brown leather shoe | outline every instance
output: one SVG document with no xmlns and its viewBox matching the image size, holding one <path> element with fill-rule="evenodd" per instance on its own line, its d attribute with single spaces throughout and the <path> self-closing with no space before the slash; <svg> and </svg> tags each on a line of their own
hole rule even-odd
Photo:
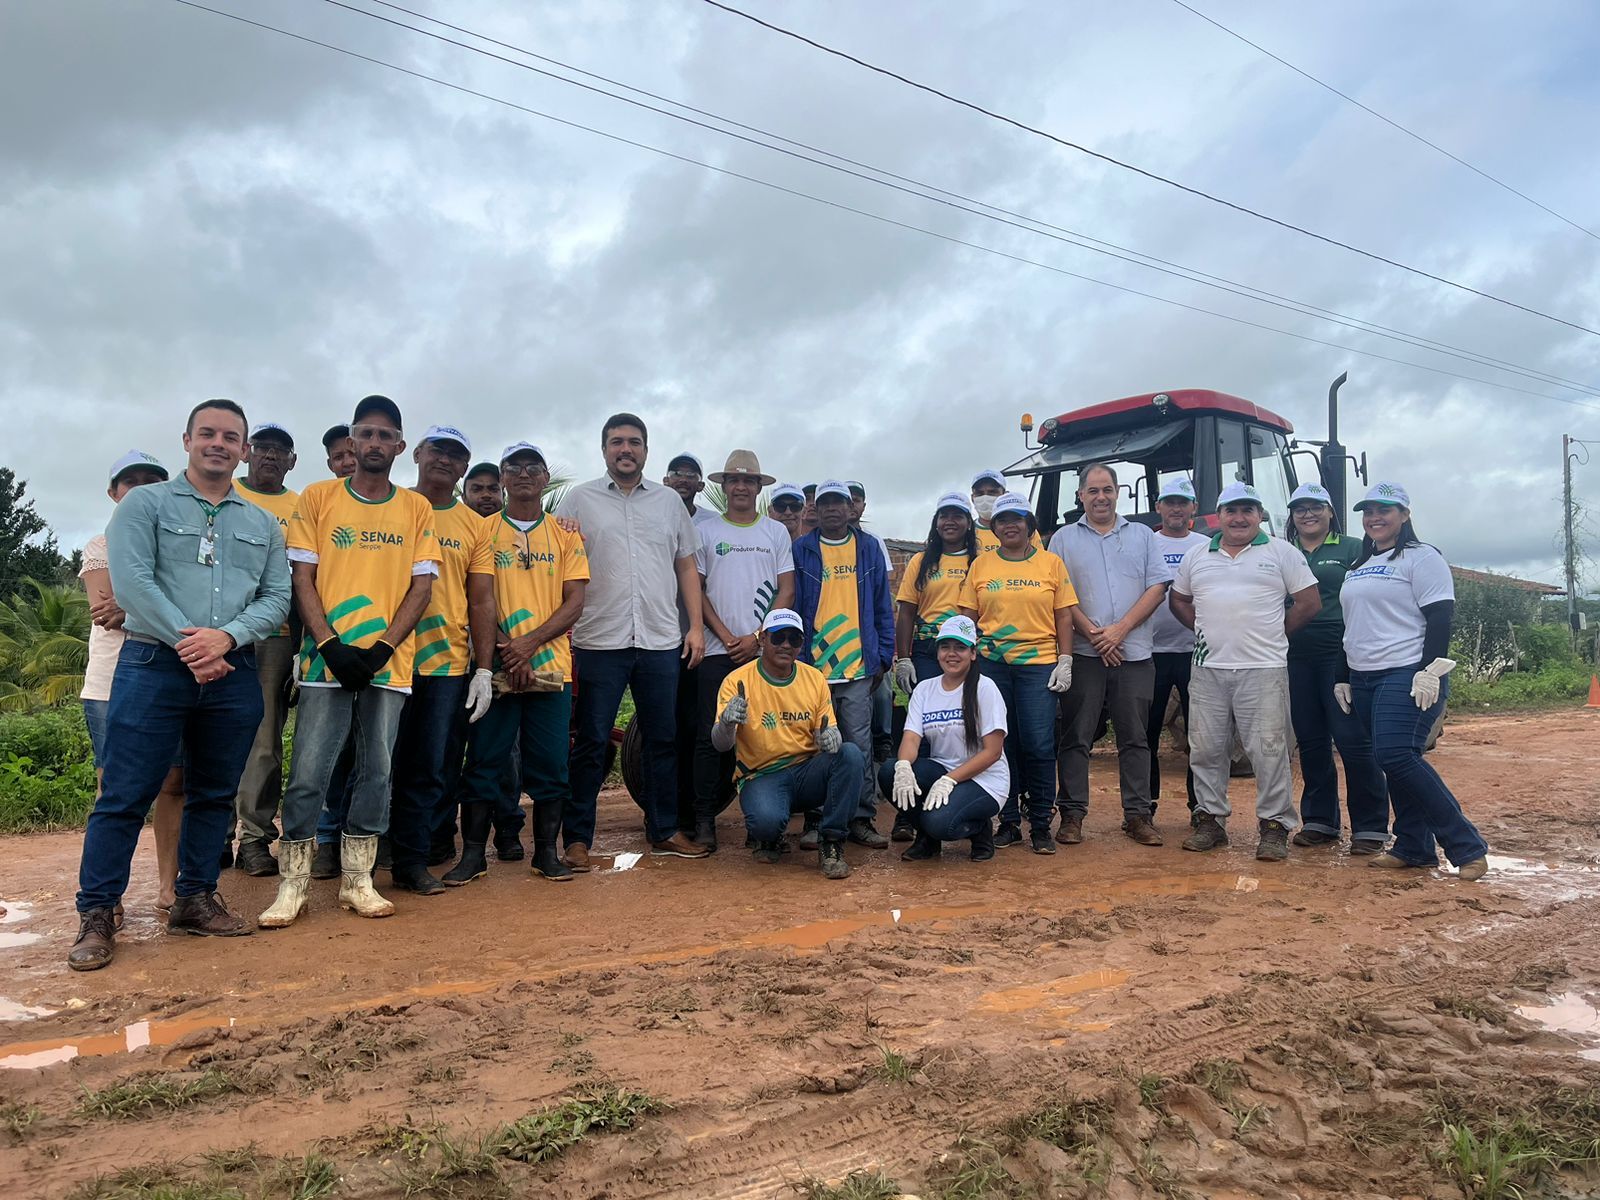
<svg viewBox="0 0 1600 1200">
<path fill-rule="evenodd" d="M 167 932 L 173 934 L 184 933 L 200 936 L 217 936 L 226 937 L 250 935 L 255 931 L 245 920 L 227 909 L 218 891 L 197 896 L 179 897 L 174 903 L 167 925 Z"/>
<path fill-rule="evenodd" d="M 113 907 L 102 907 L 89 910 L 80 914 L 80 929 L 67 960 L 69 968 L 78 971 L 89 971 L 103 968 L 112 962 L 115 952 L 115 919 Z"/>
<path fill-rule="evenodd" d="M 1142 845 L 1151 846 L 1164 846 L 1163 839 L 1149 818 L 1141 815 L 1125 820 L 1122 828 L 1127 837 Z"/>
<path fill-rule="evenodd" d="M 652 843 L 651 854 L 655 856 L 674 856 L 693 859 L 707 857 L 710 850 L 680 832 L 663 841 Z"/>
<path fill-rule="evenodd" d="M 563 860 L 566 866 L 576 873 L 586 873 L 592 870 L 587 844 L 579 843 L 568 844 L 565 850 Z"/>
<path fill-rule="evenodd" d="M 1075 814 L 1069 813 L 1063 813 L 1059 827 L 1055 837 L 1056 842 L 1065 845 L 1073 845 L 1082 843 L 1082 817 Z"/>
</svg>

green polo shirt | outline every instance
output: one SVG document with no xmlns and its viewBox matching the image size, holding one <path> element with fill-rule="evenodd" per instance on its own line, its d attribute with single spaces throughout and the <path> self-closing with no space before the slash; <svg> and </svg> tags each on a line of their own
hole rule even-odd
<svg viewBox="0 0 1600 1200">
<path fill-rule="evenodd" d="M 1330 532 L 1323 543 L 1306 555 L 1307 562 L 1317 581 L 1322 607 L 1313 619 L 1290 638 L 1289 659 L 1319 658 L 1342 653 L 1344 627 L 1340 597 L 1340 591 L 1346 574 L 1360 553 L 1361 539 Z"/>
</svg>

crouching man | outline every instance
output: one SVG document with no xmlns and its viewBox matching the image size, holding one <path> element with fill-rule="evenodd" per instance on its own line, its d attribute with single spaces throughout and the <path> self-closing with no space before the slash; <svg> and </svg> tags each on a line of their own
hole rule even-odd
<svg viewBox="0 0 1600 1200">
<path fill-rule="evenodd" d="M 749 835 L 756 842 L 755 859 L 774 864 L 780 856 L 779 843 L 793 813 L 822 809 L 818 848 L 820 870 L 828 879 L 845 879 L 851 872 L 842 850 L 860 798 L 866 762 L 858 746 L 844 742 L 837 725 L 827 682 L 817 669 L 795 660 L 805 639 L 800 615 L 792 609 L 774 609 L 765 616 L 759 633 L 760 657 L 730 672 L 717 695 L 719 714 L 711 739 L 718 752 L 735 751 L 735 780 Z"/>
</svg>

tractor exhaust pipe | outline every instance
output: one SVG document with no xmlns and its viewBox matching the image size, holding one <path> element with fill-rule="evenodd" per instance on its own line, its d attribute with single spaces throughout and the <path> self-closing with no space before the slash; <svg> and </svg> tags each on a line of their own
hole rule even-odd
<svg viewBox="0 0 1600 1200">
<path fill-rule="evenodd" d="M 1333 504 L 1335 526 L 1341 530 L 1345 527 L 1347 510 L 1346 473 L 1347 451 L 1338 438 L 1338 391 L 1347 382 L 1348 372 L 1342 372 L 1330 385 L 1328 392 L 1328 437 L 1322 447 L 1320 464 L 1324 487 L 1328 490 Z"/>
</svg>

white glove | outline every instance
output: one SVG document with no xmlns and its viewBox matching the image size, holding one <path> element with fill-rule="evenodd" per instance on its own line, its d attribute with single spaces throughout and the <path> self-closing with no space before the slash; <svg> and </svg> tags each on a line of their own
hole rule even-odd
<svg viewBox="0 0 1600 1200">
<path fill-rule="evenodd" d="M 478 721 L 489 709 L 493 699 L 492 670 L 485 668 L 477 668 L 469 682 L 465 707 L 469 714 L 469 724 Z"/>
<path fill-rule="evenodd" d="M 957 784 L 948 774 L 942 776 L 931 785 L 924 801 L 924 810 L 932 810 L 944 806 L 948 801 L 951 793 Z"/>
<path fill-rule="evenodd" d="M 905 760 L 898 760 L 895 765 L 891 794 L 891 798 L 896 807 L 903 811 L 909 811 L 915 803 L 915 799 L 920 792 L 911 763 Z"/>
<path fill-rule="evenodd" d="M 1449 674 L 1456 664 L 1455 660 L 1444 658 L 1437 658 L 1413 677 L 1410 694 L 1419 709 L 1426 710 L 1434 706 L 1439 698 L 1442 679 Z"/>
<path fill-rule="evenodd" d="M 1353 702 L 1352 689 L 1349 683 L 1336 683 L 1333 688 L 1333 695 L 1338 706 L 1343 713 L 1347 715 L 1352 714 Z"/>
<path fill-rule="evenodd" d="M 894 681 L 901 691 L 909 695 L 916 687 L 915 666 L 910 658 L 899 658 L 894 661 L 893 670 Z"/>
<path fill-rule="evenodd" d="M 842 744 L 842 737 L 838 729 L 830 725 L 828 717 L 824 716 L 822 720 L 822 725 L 815 737 L 817 748 L 822 752 L 830 755 L 838 753 Z"/>
<path fill-rule="evenodd" d="M 1047 684 L 1049 690 L 1056 693 L 1064 693 L 1070 690 L 1072 681 L 1072 657 L 1069 653 L 1058 656 L 1058 663 L 1052 671 Z"/>
<path fill-rule="evenodd" d="M 735 726 L 744 723 L 748 717 L 748 702 L 745 694 L 743 681 L 737 684 L 737 693 L 726 705 L 720 717 L 722 723 Z"/>
</svg>

